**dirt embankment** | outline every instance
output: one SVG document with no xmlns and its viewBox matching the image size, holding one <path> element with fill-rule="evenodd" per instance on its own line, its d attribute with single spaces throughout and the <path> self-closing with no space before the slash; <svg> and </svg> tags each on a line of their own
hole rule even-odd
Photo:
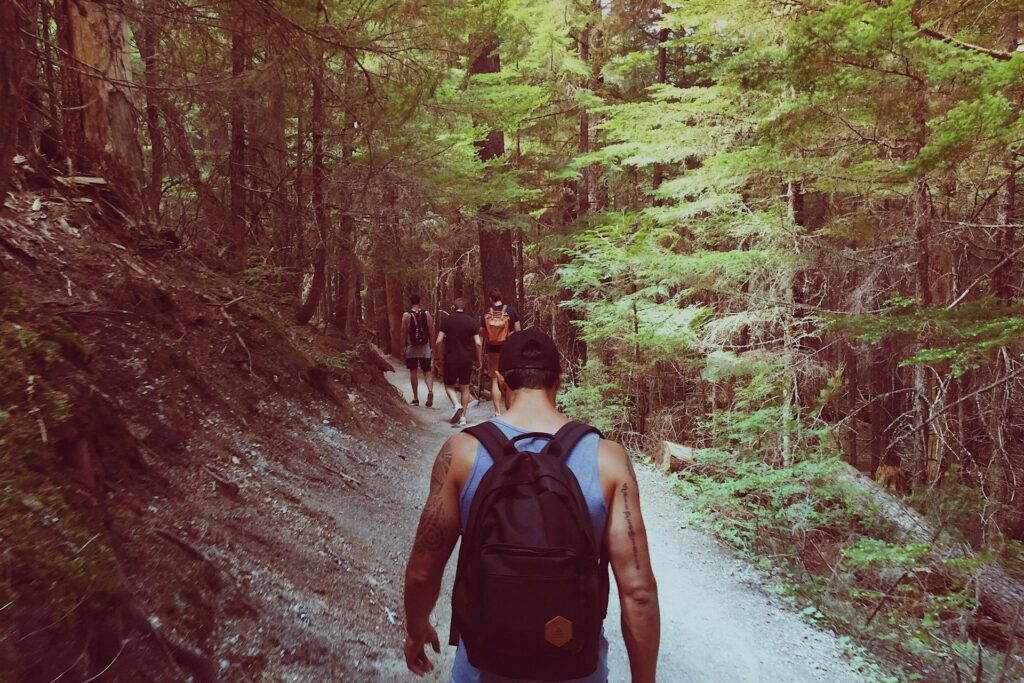
<svg viewBox="0 0 1024 683">
<path fill-rule="evenodd" d="M 64 192 L 12 195 L 0 211 L 0 346 L 3 384 L 0 388 L 0 549 L 0 678 L 15 681 L 86 680 L 102 672 L 103 680 L 370 680 L 400 637 L 400 579 L 395 570 L 401 546 L 411 538 L 403 512 L 394 508 L 396 481 L 419 456 L 408 445 L 409 422 L 374 353 L 334 334 L 289 325 L 289 307 L 258 279 L 240 287 L 183 250 L 172 235 L 115 221 L 99 197 L 70 197 Z"/>
</svg>

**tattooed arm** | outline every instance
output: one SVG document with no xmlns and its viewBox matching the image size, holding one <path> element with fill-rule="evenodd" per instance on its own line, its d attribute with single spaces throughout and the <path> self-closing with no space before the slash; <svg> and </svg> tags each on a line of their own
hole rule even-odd
<svg viewBox="0 0 1024 683">
<path fill-rule="evenodd" d="M 618 443 L 602 440 L 599 449 L 602 482 L 607 484 L 611 494 L 607 532 L 607 544 L 619 594 L 622 611 L 622 629 L 634 683 L 654 683 L 660 637 L 660 617 L 656 583 L 651 566 L 645 528 L 641 513 L 638 487 L 632 463 L 624 449 Z"/>
<path fill-rule="evenodd" d="M 414 674 L 421 675 L 432 670 L 433 666 L 424 652 L 424 645 L 429 642 L 437 653 L 441 647 L 437 635 L 429 621 L 430 614 L 439 596 L 444 569 L 458 538 L 461 527 L 459 515 L 459 481 L 464 480 L 475 454 L 476 440 L 466 434 L 457 434 L 446 441 L 434 462 L 428 497 L 421 515 L 415 539 L 406 570 L 404 599 L 408 634 L 405 646 L 407 665 Z"/>
</svg>

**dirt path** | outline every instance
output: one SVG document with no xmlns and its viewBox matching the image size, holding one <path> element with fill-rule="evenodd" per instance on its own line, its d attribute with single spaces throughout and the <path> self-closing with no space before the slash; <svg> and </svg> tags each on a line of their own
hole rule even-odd
<svg viewBox="0 0 1024 683">
<path fill-rule="evenodd" d="M 667 478 L 648 468 L 637 468 L 655 572 L 658 580 L 662 617 L 662 644 L 659 665 L 659 681 L 697 683 L 751 682 L 780 683 L 854 682 L 864 680 L 850 669 L 841 644 L 834 635 L 815 628 L 765 590 L 757 573 L 704 533 L 688 528 Z M 432 456 L 454 429 L 446 423 L 448 403 L 438 385 L 434 409 L 409 407 L 410 416 L 421 426 L 416 432 L 423 453 L 431 453 L 408 468 L 408 494 L 414 497 L 408 509 L 417 509 L 425 492 Z M 629 682 L 628 664 L 619 626 L 619 607 L 614 588 L 606 628 L 611 646 L 610 657 L 611 683 Z M 452 577 L 450 571 L 434 618 L 443 639 L 449 617 L 447 603 Z M 447 681 L 453 649 L 444 647 L 435 680 Z M 406 372 L 402 370 L 388 376 L 409 401 L 411 395 Z M 488 418 L 490 405 L 473 408 L 468 417 L 471 422 Z M 414 516 L 399 523 L 411 533 L 416 523 Z"/>
</svg>

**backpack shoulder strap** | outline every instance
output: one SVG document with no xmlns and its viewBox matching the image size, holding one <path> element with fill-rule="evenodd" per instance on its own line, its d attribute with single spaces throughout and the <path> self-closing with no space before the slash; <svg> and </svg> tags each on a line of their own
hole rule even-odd
<svg viewBox="0 0 1024 683">
<path fill-rule="evenodd" d="M 562 460 L 566 460 L 580 440 L 585 436 L 591 433 L 596 433 L 601 438 L 601 431 L 591 425 L 575 421 L 570 421 L 561 427 L 555 434 L 545 450 L 551 452 Z"/>
<path fill-rule="evenodd" d="M 489 421 L 484 422 L 464 429 L 463 432 L 467 433 L 474 437 L 482 444 L 492 457 L 496 461 L 507 453 L 509 448 L 514 449 L 514 445 L 496 425 Z"/>
</svg>

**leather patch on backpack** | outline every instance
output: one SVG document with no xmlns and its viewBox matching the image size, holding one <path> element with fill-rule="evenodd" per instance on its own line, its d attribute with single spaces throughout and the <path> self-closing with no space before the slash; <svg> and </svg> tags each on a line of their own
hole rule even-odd
<svg viewBox="0 0 1024 683">
<path fill-rule="evenodd" d="M 548 642 L 557 647 L 561 647 L 568 643 L 573 637 L 573 625 L 571 621 L 561 616 L 557 616 L 545 624 L 545 638 Z"/>
</svg>

